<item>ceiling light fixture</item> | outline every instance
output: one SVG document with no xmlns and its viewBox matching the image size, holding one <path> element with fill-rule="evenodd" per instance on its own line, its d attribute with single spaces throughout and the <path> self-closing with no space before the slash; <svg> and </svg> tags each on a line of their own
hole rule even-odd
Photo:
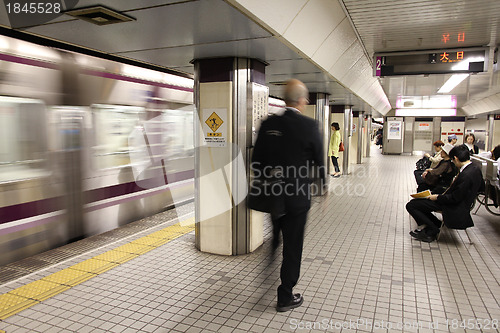
<svg viewBox="0 0 500 333">
<path fill-rule="evenodd" d="M 135 18 L 125 15 L 119 12 L 107 7 L 100 5 L 88 7 L 75 9 L 64 12 L 69 15 L 97 25 L 105 25 L 117 23 L 127 22 L 134 21 Z"/>
</svg>

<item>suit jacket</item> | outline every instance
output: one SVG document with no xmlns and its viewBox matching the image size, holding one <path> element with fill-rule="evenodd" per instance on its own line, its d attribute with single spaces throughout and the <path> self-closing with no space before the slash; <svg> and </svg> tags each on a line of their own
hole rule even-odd
<svg viewBox="0 0 500 333">
<path fill-rule="evenodd" d="M 272 115 L 262 122 L 254 148 L 252 159 L 252 170 L 258 170 L 264 177 L 269 176 L 270 169 L 278 170 L 278 177 L 284 181 L 283 190 L 285 201 L 285 208 L 287 212 L 304 210 L 310 208 L 310 200 L 309 185 L 311 180 L 313 165 L 319 166 L 319 177 L 325 179 L 323 150 L 323 146 L 316 121 L 301 114 L 293 108 L 287 108 L 283 115 Z"/>
<path fill-rule="evenodd" d="M 483 181 L 481 170 L 472 164 L 469 164 L 457 177 L 452 183 L 446 192 L 438 196 L 437 203 L 442 206 L 443 221 L 447 227 L 455 229 L 465 229 L 474 225 L 470 213 L 470 208 L 477 195 L 477 193 Z"/>
</svg>

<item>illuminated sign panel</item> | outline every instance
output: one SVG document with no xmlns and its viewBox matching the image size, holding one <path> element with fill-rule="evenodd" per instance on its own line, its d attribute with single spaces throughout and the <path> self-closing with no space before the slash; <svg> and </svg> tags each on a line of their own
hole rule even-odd
<svg viewBox="0 0 500 333">
<path fill-rule="evenodd" d="M 488 47 L 480 48 L 447 49 L 426 51 L 404 52 L 378 53 L 374 54 L 374 76 L 420 75 L 423 74 L 439 74 L 472 73 L 483 72 L 487 69 Z"/>
</svg>

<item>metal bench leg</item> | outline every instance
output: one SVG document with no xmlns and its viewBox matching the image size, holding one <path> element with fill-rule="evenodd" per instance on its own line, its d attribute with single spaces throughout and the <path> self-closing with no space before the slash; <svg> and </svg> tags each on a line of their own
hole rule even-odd
<svg viewBox="0 0 500 333">
<path fill-rule="evenodd" d="M 469 242 L 469 244 L 473 244 L 469 234 L 468 231 L 468 229 L 465 229 L 465 232 L 468 238 Z"/>
<path fill-rule="evenodd" d="M 474 213 L 472 214 L 476 215 L 481 206 L 481 202 L 477 199 L 477 196 L 475 200 L 477 201 L 478 206 Z"/>
<path fill-rule="evenodd" d="M 443 231 L 443 230 L 445 227 L 444 221 L 441 221 L 441 225 L 439 231 L 438 235 L 437 233 L 436 241 L 438 241 Z M 441 213 L 440 211 L 439 213 Z"/>
</svg>

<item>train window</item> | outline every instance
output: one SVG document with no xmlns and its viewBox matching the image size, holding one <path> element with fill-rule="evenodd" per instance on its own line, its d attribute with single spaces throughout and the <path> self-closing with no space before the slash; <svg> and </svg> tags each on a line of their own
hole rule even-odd
<svg viewBox="0 0 500 333">
<path fill-rule="evenodd" d="M 147 110 L 139 107 L 108 105 L 92 105 L 95 132 L 93 149 L 97 168 L 102 169 L 130 165 L 148 165 L 163 160 L 173 160 L 194 156 L 193 141 L 193 110 Z"/>
<path fill-rule="evenodd" d="M 6 182 L 39 177 L 47 176 L 48 172 L 46 168 L 47 145 L 46 108 L 44 103 L 38 100 L 31 99 L 0 96 L 0 182 Z"/>
<path fill-rule="evenodd" d="M 185 110 L 164 110 L 163 116 L 164 128 L 167 130 L 163 133 L 165 137 L 164 142 L 167 144 L 166 149 L 166 155 L 169 159 L 176 158 L 180 158 L 192 156 L 194 155 L 194 149 L 193 142 L 194 144 L 193 127 L 193 111 Z"/>
<path fill-rule="evenodd" d="M 112 105 L 92 105 L 93 123 L 94 133 L 93 142 L 94 161 L 97 169 L 105 169 L 131 164 L 130 155 L 131 149 L 136 149 L 129 146 L 129 138 L 136 127 L 140 124 L 145 112 L 143 108 L 139 107 Z"/>
</svg>

